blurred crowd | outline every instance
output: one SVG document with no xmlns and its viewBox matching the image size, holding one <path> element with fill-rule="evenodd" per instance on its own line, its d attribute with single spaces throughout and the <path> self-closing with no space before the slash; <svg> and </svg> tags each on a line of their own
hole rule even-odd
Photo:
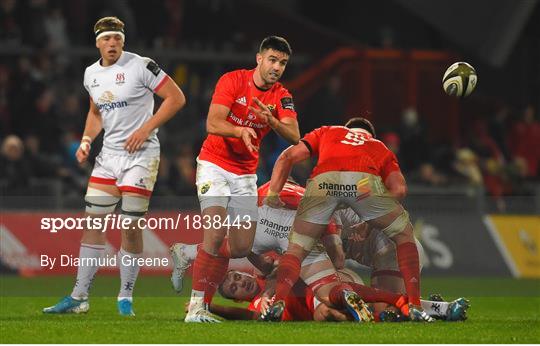
<svg viewBox="0 0 540 346">
<path fill-rule="evenodd" d="M 81 84 L 84 67 L 95 61 L 97 57 L 74 56 L 65 53 L 72 47 L 94 47 L 90 30 L 96 17 L 115 13 L 126 22 L 128 50 L 184 47 L 228 52 L 236 45 L 243 45 L 254 51 L 253 42 L 240 34 L 221 33 L 228 36 L 226 41 L 218 32 L 211 41 L 201 26 L 186 24 L 197 19 L 184 17 L 186 6 L 205 8 L 204 16 L 213 16 L 213 20 L 226 23 L 229 9 L 226 1 L 203 0 L 194 2 L 170 0 L 148 2 L 115 0 L 101 1 L 0 0 L 0 139 L 1 143 L 0 166 L 0 187 L 5 195 L 35 195 L 30 187 L 43 178 L 61 181 L 62 195 L 80 195 L 84 191 L 93 162 L 80 166 L 76 163 L 74 154 L 79 145 L 88 107 L 88 97 Z M 437 147 L 427 144 L 427 129 L 416 109 L 404 109 L 401 123 L 391 128 L 382 129 L 379 136 L 397 155 L 410 184 L 433 186 L 465 185 L 485 188 L 493 197 L 515 194 L 526 194 L 522 183 L 540 176 L 540 128 L 537 111 L 531 105 L 521 108 L 501 105 L 495 113 L 463 121 L 462 137 L 449 145 Z M 231 68 L 223 64 L 186 63 L 172 60 L 157 61 L 183 89 L 189 105 L 159 132 L 162 154 L 155 195 L 193 195 L 195 191 L 195 157 L 205 136 L 205 119 L 214 85 L 219 75 Z M 332 79 L 324 89 L 299 109 L 301 129 L 303 133 L 323 124 L 317 116 L 323 104 L 337 113 L 344 111 L 344 106 L 339 97 L 339 80 Z M 261 151 L 262 158 L 259 171 L 259 183 L 269 178 L 275 159 L 287 145 L 272 133 Z M 300 181 L 305 180 L 311 167 L 307 164 L 296 169 L 294 173 Z M 99 138 L 93 146 L 94 158 L 100 147 Z M 193 7 L 190 13 L 199 13 Z"/>
<path fill-rule="evenodd" d="M 536 119 L 535 108 L 530 104 L 521 109 L 513 109 L 505 105 L 498 108 L 495 113 L 464 120 L 461 132 L 463 136 L 450 145 L 432 145 L 427 141 L 429 129 L 424 125 L 415 109 L 404 109 L 401 123 L 395 130 L 383 132 L 381 139 L 397 156 L 410 184 L 439 187 L 454 185 L 465 185 L 472 188 L 481 188 L 494 198 L 499 210 L 505 210 L 503 196 L 514 195 L 528 195 L 532 193 L 529 182 L 540 181 L 540 122 Z"/>
</svg>

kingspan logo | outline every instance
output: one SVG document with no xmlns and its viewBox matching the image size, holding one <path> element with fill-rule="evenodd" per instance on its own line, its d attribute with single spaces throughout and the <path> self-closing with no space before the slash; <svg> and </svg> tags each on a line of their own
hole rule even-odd
<svg viewBox="0 0 540 346">
<path fill-rule="evenodd" d="M 113 93 L 109 91 L 105 91 L 98 99 L 98 103 L 97 104 L 99 111 L 105 111 L 107 112 L 118 108 L 122 108 L 127 106 L 128 105 L 127 101 L 116 101 L 116 98 Z"/>
</svg>

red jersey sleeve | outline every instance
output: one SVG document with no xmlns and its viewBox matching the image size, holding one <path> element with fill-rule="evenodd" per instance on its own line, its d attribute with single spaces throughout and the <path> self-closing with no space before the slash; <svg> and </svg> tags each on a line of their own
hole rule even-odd
<svg viewBox="0 0 540 346">
<path fill-rule="evenodd" d="M 284 118 L 289 117 L 296 119 L 297 115 L 294 104 L 292 96 L 286 88 L 282 88 L 279 96 L 279 100 L 277 106 L 277 111 L 278 109 L 277 115 L 280 120 Z"/>
<path fill-rule="evenodd" d="M 302 197 L 305 190 L 303 187 L 287 182 L 282 190 L 279 195 L 280 200 L 285 203 L 285 207 L 289 209 L 296 210 Z M 265 184 L 258 188 L 258 206 L 261 207 L 268 193 L 270 182 L 265 183 Z"/>
<path fill-rule="evenodd" d="M 323 236 L 332 235 L 339 235 L 339 231 L 341 227 L 338 226 L 334 218 L 331 218 L 330 222 L 327 227 L 323 234 Z"/>
<path fill-rule="evenodd" d="M 220 104 L 226 106 L 230 108 L 235 101 L 236 91 L 238 87 L 239 80 L 237 75 L 234 71 L 223 74 L 218 81 L 215 88 L 211 103 L 214 104 Z"/>
<path fill-rule="evenodd" d="M 258 188 L 258 200 L 257 204 L 259 207 L 262 206 L 263 202 L 267 195 L 270 183 L 269 181 Z"/>
<path fill-rule="evenodd" d="M 300 140 L 305 143 L 309 150 L 312 156 L 318 155 L 319 151 L 319 148 L 322 135 L 325 131 L 325 127 L 320 127 L 322 128 L 318 128 L 307 134 Z"/>
<path fill-rule="evenodd" d="M 400 171 L 400 168 L 396 157 L 394 153 L 389 150 L 388 149 L 388 153 L 385 158 L 385 159 L 381 168 L 381 177 L 383 181 L 384 182 L 390 173 L 396 171 Z"/>
<path fill-rule="evenodd" d="M 250 303 L 248 307 L 248 310 L 255 312 L 260 312 L 261 302 L 261 295 L 257 295 Z"/>
</svg>

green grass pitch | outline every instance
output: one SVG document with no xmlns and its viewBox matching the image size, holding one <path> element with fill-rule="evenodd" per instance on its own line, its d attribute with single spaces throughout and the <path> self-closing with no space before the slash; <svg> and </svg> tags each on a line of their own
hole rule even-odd
<svg viewBox="0 0 540 346">
<path fill-rule="evenodd" d="M 408 323 L 364 324 L 342 323 L 293 322 L 286 323 L 230 322 L 209 325 L 183 324 L 184 306 L 189 297 L 173 295 L 167 277 L 145 276 L 140 278 L 136 288 L 134 308 L 137 316 L 128 319 L 117 315 L 115 295 L 120 281 L 116 276 L 99 276 L 94 284 L 90 301 L 91 309 L 87 315 L 45 315 L 41 313 L 41 308 L 54 304 L 61 296 L 69 293 L 73 282 L 72 277 L 50 277 L 22 278 L 14 276 L 0 276 L 0 343 L 540 343 L 540 281 L 493 278 L 425 278 L 422 283 L 424 294 L 438 292 L 449 298 L 464 296 L 470 299 L 472 304 L 467 321 L 454 323 L 438 322 L 431 324 Z M 225 301 L 218 297 L 220 304 Z"/>
</svg>

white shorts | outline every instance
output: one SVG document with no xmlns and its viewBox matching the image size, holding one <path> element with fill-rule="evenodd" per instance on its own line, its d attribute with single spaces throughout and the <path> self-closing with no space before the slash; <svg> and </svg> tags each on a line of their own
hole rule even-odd
<svg viewBox="0 0 540 346">
<path fill-rule="evenodd" d="M 325 251 L 323 246 L 321 245 L 315 247 L 307 256 L 303 261 L 301 265 L 300 278 L 315 291 L 321 286 L 334 281 L 339 280 L 338 275 L 329 257 Z M 323 261 L 328 261 L 329 265 L 326 269 L 320 269 L 320 266 L 310 267 L 314 264 Z"/>
<path fill-rule="evenodd" d="M 96 158 L 95 164 L 89 182 L 110 185 L 116 185 L 121 192 L 132 192 L 149 197 L 152 193 L 157 177 L 158 169 L 160 160 L 159 156 L 139 156 L 135 155 L 131 156 L 109 154 L 101 152 Z"/>
<path fill-rule="evenodd" d="M 296 210 L 282 209 L 278 209 L 272 208 L 266 205 L 262 205 L 261 207 L 258 207 L 258 219 L 256 232 L 252 252 L 258 255 L 271 251 L 275 251 L 279 254 L 283 254 L 287 249 L 289 241 L 288 238 L 296 214 Z"/>
<path fill-rule="evenodd" d="M 400 205 L 389 194 L 380 177 L 368 173 L 358 172 L 332 172 L 323 173 L 316 176 L 309 180 L 306 186 L 306 190 L 298 208 L 297 217 L 302 220 L 317 224 L 328 224 L 332 215 L 336 209 L 351 208 L 360 216 L 362 220 L 366 221 L 383 216 L 391 212 Z"/>
<path fill-rule="evenodd" d="M 239 216 L 241 221 L 245 221 L 244 217 L 248 216 L 251 221 L 258 221 L 257 200 L 257 174 L 252 174 L 238 175 L 227 171 L 219 166 L 207 161 L 197 159 L 197 164 L 196 181 L 198 197 L 201 205 L 201 210 L 214 206 L 224 207 L 231 218 L 235 218 Z"/>
</svg>

